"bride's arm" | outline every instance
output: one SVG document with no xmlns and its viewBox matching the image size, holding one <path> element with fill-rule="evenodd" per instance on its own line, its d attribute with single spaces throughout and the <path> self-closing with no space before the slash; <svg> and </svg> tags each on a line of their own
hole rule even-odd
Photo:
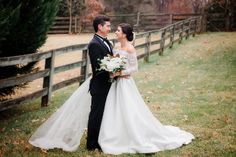
<svg viewBox="0 0 236 157">
<path fill-rule="evenodd" d="M 128 55 L 128 63 L 129 63 L 126 69 L 121 71 L 121 76 L 127 75 L 131 75 L 133 73 L 138 71 L 138 62 L 136 53 L 135 49 L 131 51 L 130 51 Z"/>
</svg>

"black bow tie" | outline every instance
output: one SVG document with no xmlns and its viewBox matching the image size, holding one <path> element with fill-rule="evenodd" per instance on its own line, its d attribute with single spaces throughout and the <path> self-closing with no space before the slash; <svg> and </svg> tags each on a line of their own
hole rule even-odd
<svg viewBox="0 0 236 157">
<path fill-rule="evenodd" d="M 102 36 L 95 34 L 96 36 L 102 39 L 102 41 L 104 41 L 108 43 L 109 44 L 110 43 L 108 39 L 107 38 L 103 38 Z"/>
<path fill-rule="evenodd" d="M 108 42 L 106 43 L 110 44 L 110 42 L 107 38 L 103 38 L 103 41 Z"/>
</svg>

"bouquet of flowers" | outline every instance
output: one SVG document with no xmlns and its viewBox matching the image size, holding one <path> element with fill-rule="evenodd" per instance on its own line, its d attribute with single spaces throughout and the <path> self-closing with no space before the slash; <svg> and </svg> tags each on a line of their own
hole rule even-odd
<svg viewBox="0 0 236 157">
<path fill-rule="evenodd" d="M 102 59 L 98 61 L 100 61 L 100 69 L 97 70 L 103 70 L 107 71 L 111 73 L 115 73 L 125 69 L 125 65 L 127 62 L 127 58 L 123 56 L 118 55 L 120 54 L 114 56 L 108 55 Z M 113 79 L 109 80 L 112 82 L 115 80 Z"/>
</svg>

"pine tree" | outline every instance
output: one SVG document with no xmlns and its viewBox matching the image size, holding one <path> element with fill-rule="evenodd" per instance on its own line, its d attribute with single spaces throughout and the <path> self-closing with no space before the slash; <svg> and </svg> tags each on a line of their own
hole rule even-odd
<svg viewBox="0 0 236 157">
<path fill-rule="evenodd" d="M 42 46 L 45 42 L 47 37 L 47 33 L 49 29 L 52 24 L 58 9 L 58 0 L 1 0 L 0 3 L 0 39 L 0 57 L 6 57 L 27 54 L 37 53 L 37 49 Z M 35 68 L 36 62 L 26 64 L 4 67 L 0 67 L 0 79 L 11 77 L 21 74 L 29 73 L 38 69 Z M 14 94 L 15 88 L 24 87 L 25 83 L 24 85 L 17 85 L 17 86 L 0 89 L 0 96 Z"/>
</svg>

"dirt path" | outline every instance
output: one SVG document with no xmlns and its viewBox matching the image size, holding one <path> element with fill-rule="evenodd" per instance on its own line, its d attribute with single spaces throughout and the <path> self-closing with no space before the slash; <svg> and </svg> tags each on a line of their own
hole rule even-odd
<svg viewBox="0 0 236 157">
<path fill-rule="evenodd" d="M 80 44 L 87 43 L 92 39 L 93 35 L 92 33 L 83 33 L 85 34 L 69 35 L 49 35 L 46 42 L 40 49 L 40 50 L 45 51 L 53 49 L 67 46 L 76 44 Z M 111 38 L 115 38 L 114 33 L 110 33 L 108 37 L 109 39 Z"/>
</svg>

